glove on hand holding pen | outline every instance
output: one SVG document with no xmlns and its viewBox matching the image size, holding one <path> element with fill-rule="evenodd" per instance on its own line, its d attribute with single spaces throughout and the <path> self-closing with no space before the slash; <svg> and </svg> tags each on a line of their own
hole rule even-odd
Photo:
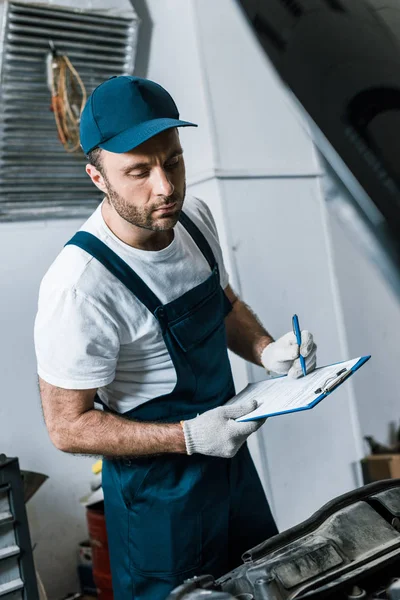
<svg viewBox="0 0 400 600">
<path fill-rule="evenodd" d="M 224 458 L 232 458 L 251 434 L 258 430 L 266 419 L 244 422 L 237 422 L 233 420 L 249 413 L 257 408 L 257 400 L 244 401 L 221 406 L 206 412 L 193 419 L 182 422 L 186 447 L 188 456 L 195 453 Z"/>
<path fill-rule="evenodd" d="M 310 332 L 303 330 L 301 333 L 301 345 L 299 349 L 295 334 L 292 332 L 287 333 L 276 341 L 271 343 L 263 349 L 261 356 L 261 361 L 264 367 L 268 372 L 272 372 L 281 375 L 287 374 L 289 377 L 298 378 L 302 376 L 302 370 L 299 357 L 300 353 L 304 357 L 306 365 L 306 370 L 308 374 L 316 368 L 316 353 L 317 347 Z"/>
</svg>

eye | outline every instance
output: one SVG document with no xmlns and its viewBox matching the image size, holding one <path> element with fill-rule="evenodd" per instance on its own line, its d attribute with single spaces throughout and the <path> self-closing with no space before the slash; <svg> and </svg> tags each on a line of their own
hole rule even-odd
<svg viewBox="0 0 400 600">
<path fill-rule="evenodd" d="M 179 164 L 180 160 L 180 157 L 178 156 L 176 157 L 167 163 L 165 164 L 165 168 L 168 169 L 172 169 L 176 168 Z"/>
<path fill-rule="evenodd" d="M 131 177 L 135 179 L 142 179 L 148 176 L 150 172 L 146 171 L 138 174 L 130 174 Z"/>
</svg>

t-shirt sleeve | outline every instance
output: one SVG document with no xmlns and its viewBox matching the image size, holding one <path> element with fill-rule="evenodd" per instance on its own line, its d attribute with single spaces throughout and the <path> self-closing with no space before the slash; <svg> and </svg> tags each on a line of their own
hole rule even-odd
<svg viewBox="0 0 400 600">
<path fill-rule="evenodd" d="M 95 305 L 90 299 L 73 289 L 50 288 L 42 283 L 39 296 L 39 302 L 34 331 L 35 347 L 38 366 L 38 375 L 47 382 L 53 385 L 67 389 L 88 389 L 102 387 L 114 380 L 120 344 L 117 326 L 110 318 L 102 307 Z"/>
<path fill-rule="evenodd" d="M 225 289 L 229 283 L 229 276 L 226 269 L 223 256 L 222 250 L 220 245 L 217 227 L 211 211 L 207 204 L 202 200 L 196 197 L 195 199 L 199 216 L 206 229 L 202 231 L 207 235 L 207 239 L 213 251 L 219 267 L 221 288 Z"/>
</svg>

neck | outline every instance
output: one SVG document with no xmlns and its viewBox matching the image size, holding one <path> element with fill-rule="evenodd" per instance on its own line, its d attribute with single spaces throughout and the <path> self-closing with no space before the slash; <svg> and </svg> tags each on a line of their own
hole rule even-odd
<svg viewBox="0 0 400 600">
<path fill-rule="evenodd" d="M 162 231 L 153 231 L 139 227 L 130 223 L 118 215 L 109 202 L 105 201 L 101 206 L 102 216 L 107 226 L 118 239 L 130 246 L 138 249 L 150 251 L 158 251 L 163 249 L 171 243 L 174 237 L 174 233 L 173 229 Z"/>
</svg>

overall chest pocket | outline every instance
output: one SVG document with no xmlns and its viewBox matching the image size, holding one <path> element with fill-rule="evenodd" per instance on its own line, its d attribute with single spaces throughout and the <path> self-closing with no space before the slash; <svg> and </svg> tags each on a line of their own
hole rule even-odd
<svg viewBox="0 0 400 600">
<path fill-rule="evenodd" d="M 211 294 L 196 306 L 188 313 L 175 322 L 169 323 L 169 331 L 184 353 L 189 351 L 211 336 L 220 327 L 224 324 L 225 309 L 224 302 L 224 294 L 221 288 L 217 287 Z"/>
</svg>

